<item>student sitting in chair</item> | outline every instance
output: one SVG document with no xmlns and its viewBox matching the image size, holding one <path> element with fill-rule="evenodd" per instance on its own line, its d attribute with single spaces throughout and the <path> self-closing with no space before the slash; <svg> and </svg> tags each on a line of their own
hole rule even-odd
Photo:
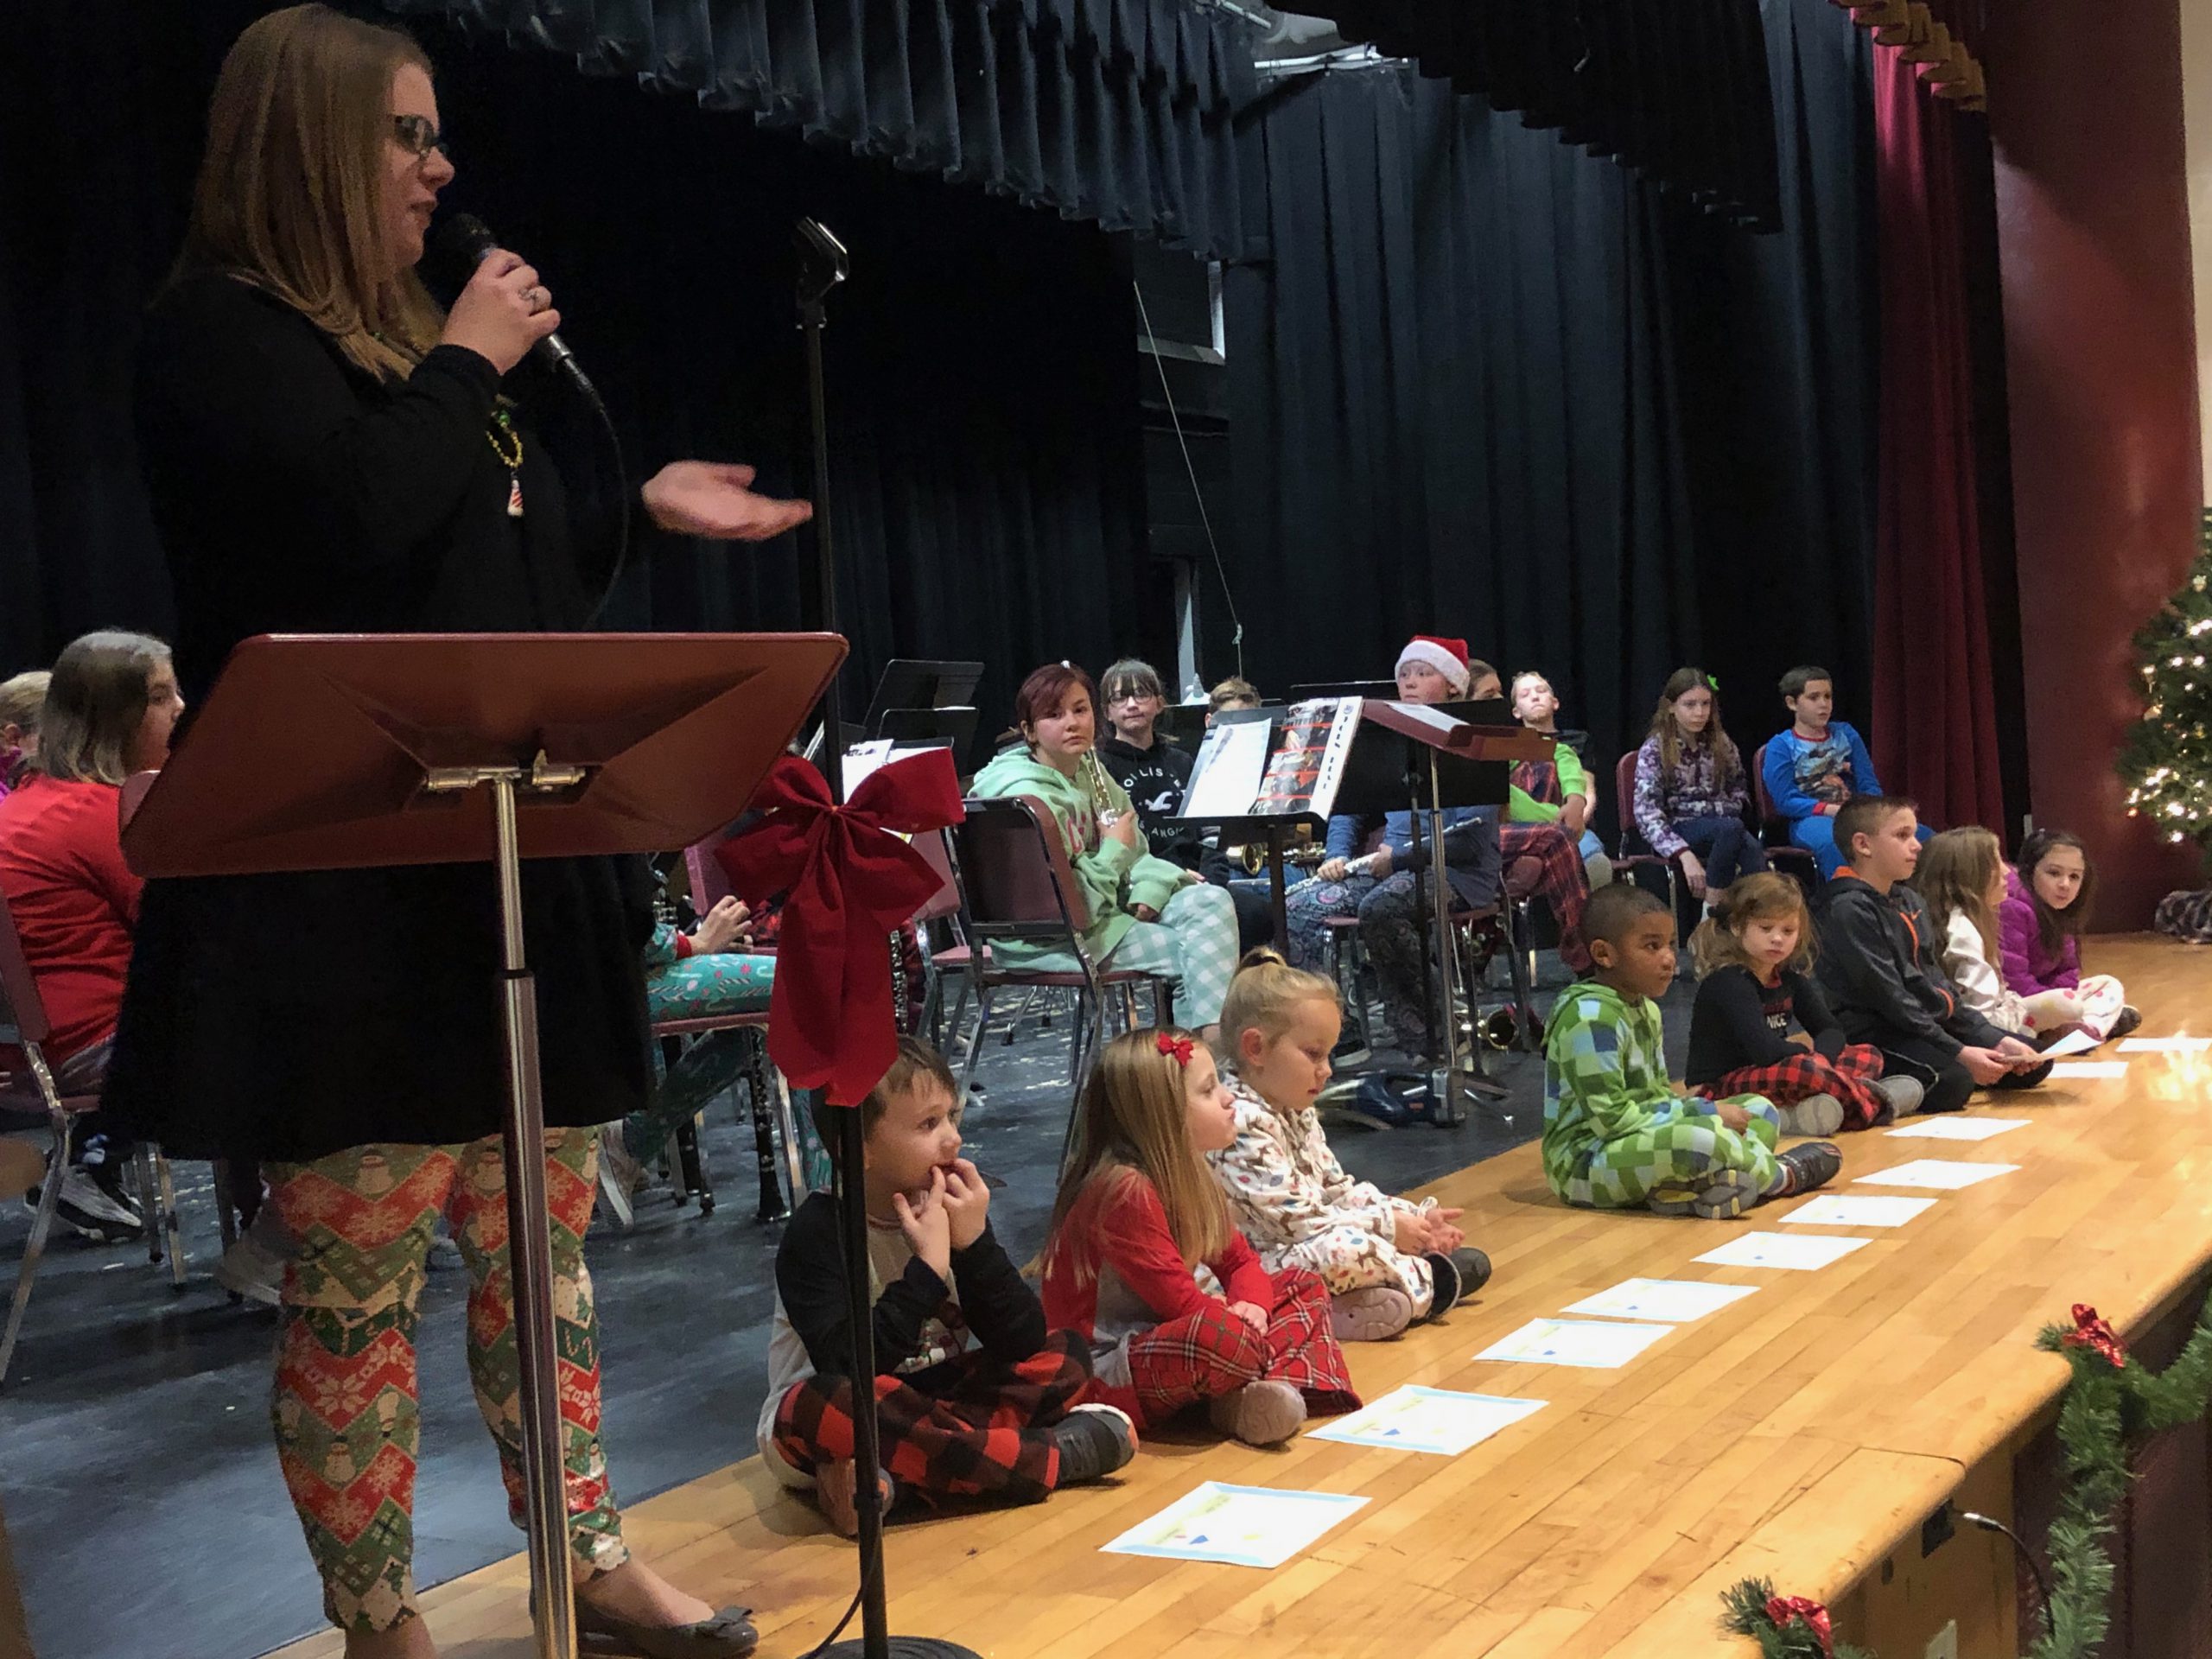
<svg viewBox="0 0 2212 1659">
<path fill-rule="evenodd" d="M 1413 812 L 1401 810 L 1375 819 L 1342 813 L 1330 818 L 1326 861 L 1287 899 L 1288 957 L 1297 966 L 1313 969 L 1326 961 L 1329 918 L 1357 916 L 1362 945 L 1382 995 L 1392 1043 L 1408 1056 L 1421 1057 L 1428 1046 L 1428 1014 L 1425 1004 L 1428 861 L 1435 850 L 1424 840 L 1416 852 Z M 1500 895 L 1499 808 L 1449 807 L 1442 815 L 1446 875 L 1458 904 L 1478 910 L 1496 906 Z M 1416 638 L 1402 652 L 1396 671 L 1399 697 L 1408 702 L 1433 703 L 1465 698 L 1471 683 L 1465 643 Z M 1382 837 L 1370 850 L 1363 845 L 1379 827 Z"/>
<path fill-rule="evenodd" d="M 1515 715 L 1526 728 L 1556 739 L 1553 758 L 1549 762 L 1516 762 L 1511 771 L 1512 785 L 1506 817 L 1508 826 L 1554 823 L 1574 842 L 1584 863 L 1591 890 L 1611 882 L 1613 870 L 1600 840 L 1588 827 L 1596 792 L 1583 765 L 1580 747 L 1587 734 L 1561 732 L 1555 722 L 1560 702 L 1547 677 L 1533 670 L 1516 675 L 1510 689 Z M 1504 855 L 1510 859 L 1516 855 L 1510 845 Z"/>
<path fill-rule="evenodd" d="M 1814 854 L 1821 878 L 1830 879 L 1849 858 L 1836 831 L 1834 822 L 1846 802 L 1855 795 L 1880 796 L 1883 791 L 1865 741 L 1852 725 L 1831 720 L 1835 700 L 1833 678 L 1825 668 L 1806 664 L 1789 671 L 1778 686 L 1793 721 L 1790 728 L 1770 741 L 1765 750 L 1763 782 L 1777 813 L 1787 822 L 1792 843 Z M 1917 837 L 1924 842 L 1932 832 L 1921 825 Z"/>
</svg>

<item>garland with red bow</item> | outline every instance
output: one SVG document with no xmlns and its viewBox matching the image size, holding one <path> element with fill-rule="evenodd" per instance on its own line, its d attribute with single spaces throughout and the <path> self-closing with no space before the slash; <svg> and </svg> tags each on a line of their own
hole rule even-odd
<svg viewBox="0 0 2212 1659">
<path fill-rule="evenodd" d="M 1770 1580 L 1750 1578 L 1724 1592 L 1723 1629 L 1732 1633 L 1752 1637 L 1759 1643 L 1763 1659 L 1873 1659 L 1866 1651 L 1834 1640 L 1830 1616 L 1825 1606 L 1807 1598 L 1777 1596 Z"/>
</svg>

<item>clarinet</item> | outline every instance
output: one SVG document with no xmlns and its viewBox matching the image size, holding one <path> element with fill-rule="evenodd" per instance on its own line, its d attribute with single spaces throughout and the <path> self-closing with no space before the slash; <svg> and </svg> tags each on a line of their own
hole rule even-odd
<svg viewBox="0 0 2212 1659">
<path fill-rule="evenodd" d="M 1371 874 L 1374 861 L 1371 855 L 1347 861 L 1345 880 Z M 1330 884 L 1325 878 L 1316 875 L 1290 885 L 1285 890 L 1285 899 L 1307 890 Z"/>
</svg>

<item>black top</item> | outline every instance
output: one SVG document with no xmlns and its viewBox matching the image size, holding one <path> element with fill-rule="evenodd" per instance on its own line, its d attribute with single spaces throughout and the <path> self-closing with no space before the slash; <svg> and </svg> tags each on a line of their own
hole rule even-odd
<svg viewBox="0 0 2212 1659">
<path fill-rule="evenodd" d="M 1940 964 L 1931 923 L 1917 892 L 1899 883 L 1885 894 L 1855 876 L 1839 875 L 1817 893 L 1814 906 L 1821 946 L 1815 969 L 1850 1040 L 1884 1047 L 1900 1040 L 1919 1041 L 1952 1056 L 1963 1046 L 1993 1046 L 2005 1035 L 1960 999 Z"/>
<path fill-rule="evenodd" d="M 1039 1296 L 1004 1251 L 988 1224 L 975 1243 L 950 1255 L 954 1284 L 948 1285 L 917 1255 L 909 1261 L 899 1278 L 885 1286 L 873 1309 L 874 1353 L 878 1375 L 895 1375 L 922 1351 L 925 1329 L 932 1319 L 947 1318 L 947 1302 L 957 1303 L 953 1319 L 963 1323 L 988 1354 L 1013 1364 L 1042 1351 L 1049 1333 Z M 788 1222 L 776 1256 L 776 1283 L 785 1312 L 818 1374 L 851 1377 L 854 1363 L 848 1292 L 842 1271 L 842 1229 L 836 1203 L 827 1193 L 811 1193 Z"/>
<path fill-rule="evenodd" d="M 1693 1089 L 1709 1084 L 1734 1071 L 1777 1064 L 1803 1051 L 1788 1039 L 1793 1020 L 1813 1039 L 1814 1052 L 1831 1058 L 1840 1053 L 1847 1039 L 1815 980 L 1785 969 L 1774 987 L 1765 986 L 1745 967 L 1737 963 L 1716 969 L 1700 982 L 1694 1006 L 1685 1077 Z"/>
<path fill-rule="evenodd" d="M 1157 734 L 1150 749 L 1139 749 L 1109 731 L 1097 743 L 1097 753 L 1106 771 L 1129 795 L 1153 855 L 1195 870 L 1200 868 L 1205 850 L 1200 833 L 1195 830 L 1162 831 L 1156 826 L 1179 813 L 1192 773 L 1194 757 L 1170 740 Z"/>
<path fill-rule="evenodd" d="M 612 541 L 547 451 L 563 424 L 522 420 L 524 518 L 508 516 L 509 474 L 486 435 L 500 381 L 488 361 L 462 347 L 438 346 L 405 381 L 383 381 L 356 369 L 308 320 L 260 289 L 217 273 L 173 285 L 149 313 L 138 367 L 137 425 L 145 479 L 176 591 L 176 668 L 188 700 L 198 701 L 237 642 L 261 632 L 566 631 L 585 627 Z M 156 881 L 147 887 L 105 1100 L 124 1124 L 177 1154 L 304 1160 L 365 1142 L 457 1142 L 497 1133 L 504 1085 L 496 993 L 496 900 L 489 864 Z M 545 1119 L 555 1126 L 603 1123 L 643 1103 L 650 1086 L 640 952 L 651 936 L 650 887 L 640 860 L 532 860 L 523 869 L 527 950 L 537 976 Z"/>
</svg>

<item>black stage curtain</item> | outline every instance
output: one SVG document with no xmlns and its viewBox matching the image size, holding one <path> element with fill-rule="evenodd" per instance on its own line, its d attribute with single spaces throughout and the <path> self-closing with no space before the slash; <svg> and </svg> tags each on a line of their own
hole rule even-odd
<svg viewBox="0 0 2212 1659">
<path fill-rule="evenodd" d="M 1613 160 L 1736 221 L 1770 231 L 1781 223 L 1775 134 L 1759 0 L 1580 0 L 1573 6 L 1529 6 L 1509 0 L 1315 0 L 1315 10 L 1336 21 L 1347 38 L 1371 41 L 1382 53 L 1415 60 L 1423 73 L 1449 80 L 1459 92 L 1479 95 L 1494 109 L 1518 111 L 1529 126 L 1557 130 L 1560 140 Z"/>
<path fill-rule="evenodd" d="M 1236 515 L 1231 578 L 1250 629 L 1247 665 L 1271 694 L 1297 681 L 1384 675 L 1411 632 L 1461 635 L 1502 670 L 1542 669 L 1567 700 L 1565 724 L 1587 728 L 1609 806 L 1612 760 L 1639 740 L 1669 672 L 1698 662 L 1719 677 L 1731 734 L 1753 746 L 1784 723 L 1774 682 L 1794 662 L 1818 660 L 1839 674 L 1842 717 L 1867 721 L 1877 293 L 1867 46 L 1847 16 L 1821 0 L 1766 0 L 1783 187 L 1781 233 L 1749 235 L 1402 67 L 1313 76 L 1277 88 L 1261 110 L 1272 261 L 1231 271 L 1227 294 Z"/>
<path fill-rule="evenodd" d="M 588 74 L 635 75 L 652 86 L 894 165 L 964 182 L 1211 257 L 1235 257 L 1243 251 L 1235 111 L 1250 99 L 1255 84 L 1248 24 L 1188 0 L 380 0 L 392 12 L 448 19 L 571 56 Z"/>
<path fill-rule="evenodd" d="M 1107 234 L 972 188 L 896 173 L 609 79 L 586 79 L 559 58 L 418 22 L 438 67 L 442 114 L 461 168 L 446 202 L 476 213 L 544 269 L 566 319 L 563 332 L 608 398 L 634 474 L 683 454 L 755 461 L 767 488 L 788 488 L 809 448 L 791 235 L 802 213 L 821 218 L 852 248 L 853 279 L 830 300 L 828 349 L 843 628 L 855 646 L 849 694 L 860 699 L 890 656 L 975 656 L 991 666 L 979 698 L 994 728 L 1021 675 L 1046 657 L 1103 664 L 1143 628 L 1136 613 L 1145 521 L 1133 299 Z M 127 393 L 137 316 L 175 250 L 213 71 L 235 30 L 261 7 L 157 8 L 102 0 L 95 20 L 45 7 L 29 16 L 41 73 L 6 112 L 40 166 L 0 170 L 10 252 L 0 294 L 0 673 L 42 662 L 76 632 L 114 623 L 162 630 L 169 617 L 165 579 L 137 480 Z M 791 627 L 800 621 L 798 550 L 789 538 L 759 550 L 704 549 L 642 533 L 604 625 L 658 628 Z"/>
</svg>

